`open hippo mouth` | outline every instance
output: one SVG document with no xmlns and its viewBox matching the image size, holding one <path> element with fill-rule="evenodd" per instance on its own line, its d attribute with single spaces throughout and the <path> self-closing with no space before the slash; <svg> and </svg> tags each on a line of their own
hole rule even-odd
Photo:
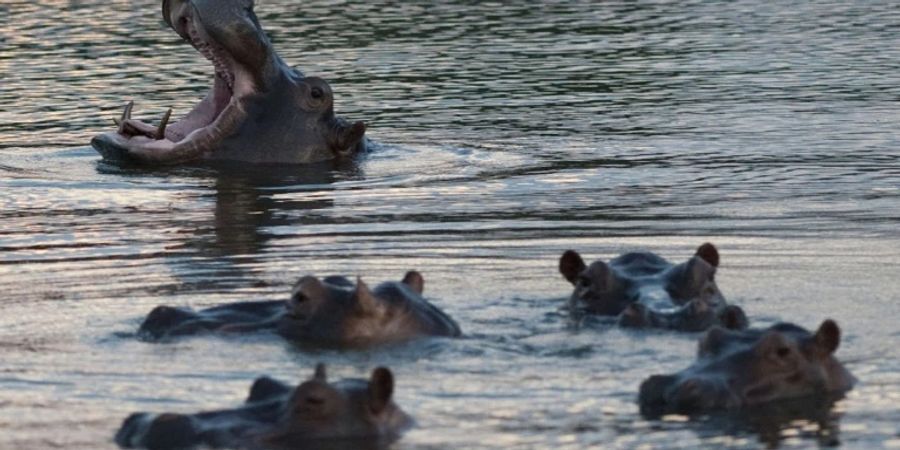
<svg viewBox="0 0 900 450">
<path fill-rule="evenodd" d="M 334 114 L 334 94 L 329 84 L 321 78 L 306 76 L 289 66 L 277 55 L 254 13 L 252 0 L 162 0 L 163 19 L 177 34 L 211 62 L 214 70 L 213 85 L 204 99 L 179 120 L 170 124 L 171 110 L 155 125 L 131 118 L 133 103 L 128 104 L 117 122 L 117 130 L 97 135 L 90 143 L 106 160 L 135 162 L 153 165 L 169 165 L 198 160 L 247 162 L 265 164 L 302 164 L 352 156 L 366 150 L 365 122 L 357 121 L 352 123 Z"/>
<path fill-rule="evenodd" d="M 156 126 L 131 118 L 134 102 L 130 102 L 125 108 L 119 120 L 114 120 L 118 127 L 116 132 L 99 135 L 92 140 L 92 145 L 106 157 L 117 158 L 106 153 L 116 153 L 125 147 L 129 152 L 153 160 L 152 155 L 166 155 L 167 162 L 190 159 L 211 152 L 219 142 L 234 133 L 247 116 L 244 100 L 257 92 L 255 77 L 252 70 L 243 64 L 213 38 L 203 26 L 194 7 L 188 2 L 178 3 L 178 12 L 171 9 L 169 0 L 164 0 L 163 5 L 163 17 L 170 26 L 213 64 L 215 74 L 212 88 L 204 99 L 179 121 L 169 124 L 172 110 L 168 110 Z M 171 156 L 182 154 L 182 159 Z"/>
</svg>

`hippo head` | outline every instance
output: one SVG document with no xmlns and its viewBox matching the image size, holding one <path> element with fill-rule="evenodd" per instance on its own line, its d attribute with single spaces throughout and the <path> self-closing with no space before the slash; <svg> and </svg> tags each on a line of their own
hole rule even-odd
<svg viewBox="0 0 900 450">
<path fill-rule="evenodd" d="M 626 326 L 651 326 L 689 331 L 702 331 L 716 324 L 735 329 L 745 328 L 747 324 L 746 316 L 739 307 L 727 304 L 715 282 L 716 270 L 719 264 L 719 253 L 711 243 L 705 243 L 698 248 L 694 256 L 684 263 L 675 265 L 654 254 L 645 252 L 627 253 L 612 260 L 608 263 L 599 260 L 587 265 L 575 250 L 567 250 L 559 260 L 559 269 L 562 275 L 573 284 L 575 289 L 570 299 L 570 306 L 582 308 L 589 313 L 619 316 L 619 323 Z"/>
<path fill-rule="evenodd" d="M 840 394 L 850 389 L 856 380 L 833 355 L 840 342 L 840 328 L 833 320 L 825 320 L 814 334 L 796 325 L 782 322 L 764 330 L 731 331 L 718 327 L 711 328 L 700 341 L 697 362 L 681 372 L 671 375 L 655 375 L 644 381 L 640 388 L 639 402 L 643 412 L 653 415 L 663 412 L 668 413 L 694 414 L 712 410 L 755 406 L 774 401 L 817 395 Z"/>
<path fill-rule="evenodd" d="M 393 441 L 413 425 L 413 419 L 393 402 L 394 379 L 391 371 L 385 367 L 374 368 L 369 380 L 357 379 L 345 379 L 332 383 L 328 382 L 324 365 L 318 364 L 313 377 L 295 388 L 283 406 L 275 431 L 265 436 L 265 440 L 300 442 L 313 439 L 334 439 L 373 438 L 385 441 Z"/>
<path fill-rule="evenodd" d="M 117 123 L 118 130 L 96 136 L 91 145 L 107 159 L 133 161 L 151 164 L 173 164 L 200 159 L 214 159 L 277 163 L 311 162 L 351 155 L 365 148 L 365 125 L 362 121 L 351 124 L 335 116 L 332 91 L 328 83 L 320 78 L 306 77 L 286 65 L 275 52 L 254 13 L 252 0 L 163 0 L 162 5 L 163 20 L 181 37 L 211 62 L 214 68 L 213 86 L 207 96 L 181 119 L 169 125 L 170 109 L 156 127 L 131 118 L 133 102 L 128 104 Z"/>
<path fill-rule="evenodd" d="M 400 437 L 402 433 L 414 425 L 414 420 L 392 401 L 394 381 L 391 370 L 383 367 L 376 368 L 369 379 L 345 379 L 335 382 L 328 382 L 324 365 L 318 364 L 312 378 L 295 388 L 268 377 L 260 377 L 253 384 L 244 404 L 236 408 L 207 411 L 194 414 L 165 413 L 161 414 L 135 413 L 126 418 L 115 436 L 116 443 L 125 448 L 171 449 L 202 448 L 260 448 L 300 448 L 309 449 L 330 448 L 381 448 Z"/>
<path fill-rule="evenodd" d="M 412 313 L 405 305 L 395 304 L 399 300 L 380 295 L 383 291 L 377 289 L 374 293 L 360 278 L 354 284 L 344 277 L 327 277 L 322 279 L 312 276 L 304 276 L 296 283 L 286 306 L 286 313 L 279 325 L 278 332 L 292 340 L 328 346 L 340 346 L 359 347 L 388 342 L 408 340 L 418 335 L 421 330 Z M 406 297 L 421 295 L 424 285 L 424 279 L 418 272 L 409 271 L 401 283 L 390 283 L 394 288 L 406 291 Z"/>
</svg>

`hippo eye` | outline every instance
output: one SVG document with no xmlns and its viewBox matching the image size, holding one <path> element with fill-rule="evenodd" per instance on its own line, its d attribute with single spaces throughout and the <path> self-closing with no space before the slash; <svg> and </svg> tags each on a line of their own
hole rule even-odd
<svg viewBox="0 0 900 450">
<path fill-rule="evenodd" d="M 791 354 L 791 350 L 787 347 L 779 347 L 776 351 L 776 355 L 780 358 L 785 358 L 789 356 Z"/>
<path fill-rule="evenodd" d="M 311 396 L 305 399 L 306 403 L 310 405 L 319 406 L 323 405 L 325 403 L 325 399 L 321 397 L 317 397 Z"/>
<path fill-rule="evenodd" d="M 310 94 L 312 98 L 317 99 L 318 99 L 322 98 L 324 94 L 322 89 L 318 87 L 313 87 L 311 90 Z"/>
</svg>

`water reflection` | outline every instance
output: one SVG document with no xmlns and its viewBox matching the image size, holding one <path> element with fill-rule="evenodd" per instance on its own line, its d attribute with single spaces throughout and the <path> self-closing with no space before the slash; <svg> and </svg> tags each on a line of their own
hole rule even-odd
<svg viewBox="0 0 900 450">
<path fill-rule="evenodd" d="M 217 166 L 215 180 L 211 194 L 214 198 L 213 235 L 199 235 L 196 241 L 187 244 L 197 249 L 200 254 L 205 256 L 250 255 L 257 254 L 270 236 L 265 230 L 275 227 L 301 224 L 305 221 L 302 216 L 298 219 L 279 213 L 328 209 L 334 205 L 333 198 L 319 198 L 309 199 L 292 195 L 314 189 L 318 191 L 330 190 L 339 172 L 345 176 L 358 173 L 358 167 L 352 162 L 327 162 L 308 166 L 286 167 L 282 166 L 250 168 L 246 167 L 222 165 Z"/>
<path fill-rule="evenodd" d="M 820 447 L 834 447 L 840 445 L 840 422 L 842 413 L 834 406 L 843 396 L 824 395 L 820 397 L 813 397 L 775 402 L 711 416 L 706 415 L 693 418 L 696 432 L 702 439 L 716 439 L 723 435 L 739 437 L 749 434 L 754 435 L 768 448 L 778 448 L 788 439 L 814 440 Z M 642 415 L 648 419 L 655 420 L 668 418 L 651 412 L 642 411 Z"/>
<path fill-rule="evenodd" d="M 377 439 L 346 439 L 316 440 L 312 441 L 301 436 L 289 436 L 276 439 L 269 439 L 262 443 L 257 443 L 248 447 L 248 450 L 295 450 L 299 449 L 308 450 L 387 450 L 392 447 L 390 442 L 384 441 Z"/>
<path fill-rule="evenodd" d="M 212 203 L 211 213 L 180 214 L 174 213 L 169 216 L 170 224 L 159 224 L 159 228 L 172 228 L 177 238 L 167 244 L 166 260 L 173 269 L 171 274 L 182 283 L 181 289 L 210 289 L 214 290 L 234 288 L 235 281 L 253 278 L 266 261 L 262 258 L 267 242 L 273 237 L 269 231 L 277 227 L 300 226 L 317 223 L 317 219 L 309 219 L 307 212 L 333 208 L 334 200 L 328 193 L 333 191 L 336 180 L 357 179 L 363 177 L 359 165 L 353 161 L 329 161 L 311 165 L 295 166 L 286 165 L 258 166 L 234 163 L 219 163 L 194 167 L 156 168 L 152 169 L 126 164 L 97 163 L 97 171 L 102 174 L 142 178 L 151 177 L 175 177 L 204 186 L 200 191 L 189 191 L 176 194 L 183 200 L 200 205 Z"/>
</svg>

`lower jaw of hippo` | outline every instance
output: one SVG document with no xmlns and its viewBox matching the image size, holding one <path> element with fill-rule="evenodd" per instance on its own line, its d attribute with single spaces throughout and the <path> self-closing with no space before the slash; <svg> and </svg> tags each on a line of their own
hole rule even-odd
<svg viewBox="0 0 900 450">
<path fill-rule="evenodd" d="M 130 160 L 166 164 L 173 164 L 199 158 L 213 151 L 219 142 L 234 132 L 246 117 L 246 113 L 239 100 L 233 98 L 227 105 L 210 123 L 191 130 L 184 136 L 171 132 L 165 133 L 161 139 L 143 134 L 131 134 L 125 130 L 105 133 L 92 138 L 91 145 L 107 160 Z M 142 128 L 151 129 L 151 125 L 145 124 Z"/>
<path fill-rule="evenodd" d="M 252 74 L 219 46 L 207 38 L 201 37 L 202 33 L 189 21 L 188 29 L 192 44 L 202 54 L 213 63 L 215 71 L 213 86 L 207 96 L 179 121 L 168 125 L 168 112 L 157 127 L 130 117 L 133 102 L 128 105 L 117 123 L 118 130 L 97 135 L 92 139 L 91 144 L 105 159 L 117 161 L 133 161 L 157 164 L 174 164 L 201 158 L 214 150 L 220 142 L 235 132 L 247 116 L 245 105 L 246 99 L 256 93 Z"/>
</svg>

